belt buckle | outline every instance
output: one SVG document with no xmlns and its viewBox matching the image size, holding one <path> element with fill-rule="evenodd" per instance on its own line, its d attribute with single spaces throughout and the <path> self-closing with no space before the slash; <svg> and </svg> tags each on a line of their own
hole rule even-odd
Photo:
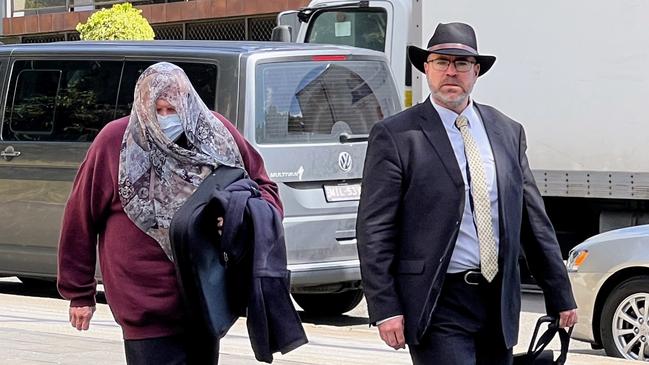
<svg viewBox="0 0 649 365">
<path fill-rule="evenodd" d="M 481 273 L 477 271 L 467 271 L 464 276 L 464 280 L 466 284 L 476 286 L 480 284 L 479 279 L 478 277 L 478 281 L 472 281 L 468 278 L 472 275 L 481 275 Z"/>
</svg>

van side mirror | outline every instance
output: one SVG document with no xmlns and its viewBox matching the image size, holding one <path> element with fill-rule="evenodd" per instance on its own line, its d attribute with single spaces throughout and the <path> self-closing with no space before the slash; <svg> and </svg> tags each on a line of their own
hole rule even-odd
<svg viewBox="0 0 649 365">
<path fill-rule="evenodd" d="M 295 42 L 301 25 L 298 16 L 298 11 L 294 10 L 288 10 L 290 11 L 285 11 L 278 14 L 277 18 L 277 22 L 278 26 L 290 26 L 290 42 Z"/>
<path fill-rule="evenodd" d="M 275 27 L 274 27 L 272 31 L 271 37 L 271 41 L 284 42 L 291 42 L 291 27 L 287 25 L 279 25 Z"/>
</svg>

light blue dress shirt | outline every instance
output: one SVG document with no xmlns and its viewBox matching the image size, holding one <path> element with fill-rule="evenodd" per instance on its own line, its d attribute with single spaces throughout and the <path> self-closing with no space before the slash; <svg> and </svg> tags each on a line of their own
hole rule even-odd
<svg viewBox="0 0 649 365">
<path fill-rule="evenodd" d="M 436 104 L 430 96 L 430 101 L 440 116 L 450 141 L 465 184 L 465 205 L 459 233 L 447 272 L 455 273 L 479 268 L 480 260 L 480 252 L 475 223 L 470 202 L 470 186 L 467 179 L 467 161 L 464 149 L 464 143 L 459 130 L 455 125 L 455 120 L 459 116 L 456 112 Z M 491 147 L 484 125 L 471 100 L 469 105 L 462 111 L 462 115 L 467 116 L 469 129 L 479 149 L 486 175 L 491 208 L 492 222 L 497 248 L 499 244 L 499 225 L 498 194 L 494 156 Z"/>
</svg>

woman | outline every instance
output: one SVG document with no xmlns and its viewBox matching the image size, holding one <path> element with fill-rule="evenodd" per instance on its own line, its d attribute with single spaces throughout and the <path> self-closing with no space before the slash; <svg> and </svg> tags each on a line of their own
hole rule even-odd
<svg viewBox="0 0 649 365">
<path fill-rule="evenodd" d="M 131 364 L 209 364 L 218 362 L 218 340 L 189 327 L 183 311 L 171 253 L 168 230 L 171 219 L 176 211 L 194 191 L 204 178 L 221 165 L 243 167 L 259 186 L 263 197 L 282 213 L 277 187 L 267 176 L 262 159 L 230 122 L 205 106 L 181 68 L 169 63 L 157 63 L 145 70 L 137 82 L 131 115 L 106 124 L 93 143 L 78 172 L 64 215 L 59 250 L 58 290 L 63 297 L 70 300 L 70 323 L 79 330 L 87 330 L 95 307 L 95 273 L 97 245 L 106 298 L 116 320 L 122 326 L 127 362 Z"/>
</svg>

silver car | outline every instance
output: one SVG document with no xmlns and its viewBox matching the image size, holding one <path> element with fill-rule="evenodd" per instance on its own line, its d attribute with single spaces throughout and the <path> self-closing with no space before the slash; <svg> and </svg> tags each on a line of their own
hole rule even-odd
<svg viewBox="0 0 649 365">
<path fill-rule="evenodd" d="M 575 327 L 572 336 L 576 339 L 592 343 L 594 348 L 603 347 L 609 356 L 638 360 L 649 361 L 649 224 L 615 230 L 600 234 L 588 239 L 571 250 L 567 266 L 578 308 L 579 322 Z"/>
</svg>

